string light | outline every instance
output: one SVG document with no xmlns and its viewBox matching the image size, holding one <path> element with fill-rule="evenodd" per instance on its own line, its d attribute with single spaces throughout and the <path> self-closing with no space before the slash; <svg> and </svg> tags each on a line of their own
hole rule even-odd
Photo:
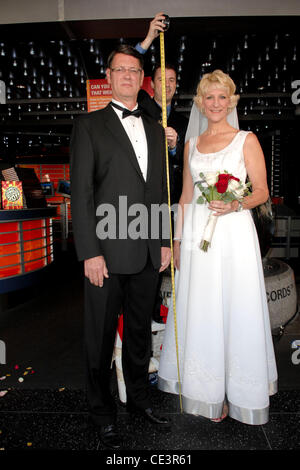
<svg viewBox="0 0 300 470">
<path fill-rule="evenodd" d="M 33 68 L 32 70 L 32 74 L 33 80 L 32 78 L 32 82 L 35 86 L 37 83 L 37 72 L 35 68 Z"/>
<path fill-rule="evenodd" d="M 269 51 L 269 47 L 266 47 L 266 53 L 265 60 L 268 61 L 270 60 Z"/>
<path fill-rule="evenodd" d="M 292 60 L 295 61 L 297 60 L 296 47 L 295 45 L 294 47 Z"/>
<path fill-rule="evenodd" d="M 13 63 L 12 65 L 15 67 L 17 67 L 17 57 L 16 50 L 14 49 L 12 49 L 12 53 Z"/>
<path fill-rule="evenodd" d="M 30 52 L 29 50 L 30 55 L 34 56 L 35 54 L 35 50 L 33 46 L 33 45 L 32 41 L 31 43 L 28 44 L 32 47 L 30 47 Z"/>
<path fill-rule="evenodd" d="M 63 41 L 59 41 L 60 48 L 59 49 L 59 55 L 64 55 L 63 43 L 64 45 Z"/>
<path fill-rule="evenodd" d="M 258 64 L 257 69 L 260 70 L 261 70 L 262 66 L 261 67 L 261 62 L 262 60 L 260 55 L 258 58 Z"/>
</svg>

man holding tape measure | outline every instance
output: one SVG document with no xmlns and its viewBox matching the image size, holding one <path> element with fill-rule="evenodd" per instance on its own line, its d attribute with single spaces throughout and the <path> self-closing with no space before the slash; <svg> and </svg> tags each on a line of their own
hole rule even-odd
<svg viewBox="0 0 300 470">
<path fill-rule="evenodd" d="M 176 91 L 177 79 L 177 70 L 173 64 L 166 62 L 165 67 L 166 100 L 167 112 L 167 126 L 165 129 L 165 133 L 168 143 L 170 178 L 171 204 L 178 203 L 181 194 L 182 188 L 183 153 L 184 149 L 185 137 L 188 123 L 188 119 L 175 109 L 173 103 L 173 98 Z M 152 99 L 145 90 L 141 89 L 138 95 L 138 103 L 142 110 L 157 121 L 162 123 L 162 87 L 161 68 L 160 64 L 156 64 L 152 70 L 151 79 L 151 86 L 153 89 L 154 95 Z M 155 39 L 159 36 L 160 32 L 164 32 L 165 26 L 164 22 L 165 14 L 161 12 L 156 14 L 154 18 L 150 23 L 148 32 L 144 40 L 136 45 L 135 47 L 141 54 L 145 54 Z"/>
</svg>

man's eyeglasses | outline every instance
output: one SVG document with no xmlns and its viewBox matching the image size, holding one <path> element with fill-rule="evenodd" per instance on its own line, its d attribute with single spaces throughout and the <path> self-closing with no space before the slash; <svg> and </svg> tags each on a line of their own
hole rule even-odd
<svg viewBox="0 0 300 470">
<path fill-rule="evenodd" d="M 142 71 L 143 70 L 139 68 L 129 67 L 130 68 L 119 66 L 121 67 L 117 67 L 111 68 L 111 71 L 118 73 L 116 74 L 121 74 L 128 73 L 134 75 L 136 75 Z"/>
</svg>

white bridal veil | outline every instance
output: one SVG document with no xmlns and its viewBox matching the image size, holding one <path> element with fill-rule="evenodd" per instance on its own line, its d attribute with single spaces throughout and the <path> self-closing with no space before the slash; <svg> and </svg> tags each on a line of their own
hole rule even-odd
<svg viewBox="0 0 300 470">
<path fill-rule="evenodd" d="M 189 121 L 185 138 L 185 143 L 192 137 L 197 136 L 203 133 L 207 128 L 207 119 L 200 111 L 197 107 L 195 103 L 193 104 L 190 115 Z M 236 106 L 227 117 L 228 122 L 233 128 L 239 129 L 239 125 Z"/>
</svg>

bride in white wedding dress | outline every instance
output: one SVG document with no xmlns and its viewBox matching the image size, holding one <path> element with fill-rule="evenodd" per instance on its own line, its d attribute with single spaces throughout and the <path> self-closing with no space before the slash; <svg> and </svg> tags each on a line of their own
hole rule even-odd
<svg viewBox="0 0 300 470">
<path fill-rule="evenodd" d="M 260 250 L 256 231 L 250 210 L 268 199 L 268 191 L 264 156 L 257 138 L 252 132 L 239 131 L 228 123 L 227 116 L 235 107 L 238 99 L 233 82 L 229 76 L 218 70 L 204 76 L 198 86 L 195 103 L 207 119 L 207 129 L 200 135 L 191 138 L 185 145 L 183 187 L 180 203 L 182 217 L 178 216 L 174 241 L 175 284 L 180 380 L 183 408 L 185 412 L 206 417 L 216 422 L 222 421 L 227 415 L 244 423 L 261 425 L 268 421 L 269 411 L 269 395 L 277 392 L 277 373 L 272 340 Z M 200 191 L 195 183 L 200 179 L 199 175 L 224 170 L 244 182 L 248 176 L 252 184 L 252 194 L 243 198 L 242 205 L 236 201 L 226 204 L 222 201 L 213 201 L 209 204 L 197 204 Z M 173 308 L 171 302 L 160 361 L 158 387 L 163 391 L 178 394 L 179 390 Z M 218 216 L 211 244 L 207 252 L 202 251 L 199 246 L 207 219 L 211 211 Z"/>
</svg>

